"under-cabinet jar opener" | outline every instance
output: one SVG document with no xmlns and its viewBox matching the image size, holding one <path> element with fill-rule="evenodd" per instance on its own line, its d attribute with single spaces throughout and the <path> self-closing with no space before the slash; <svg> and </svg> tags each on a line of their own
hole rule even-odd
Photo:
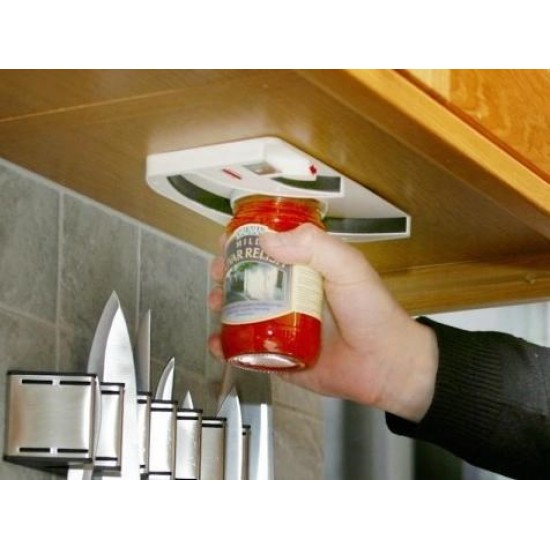
<svg viewBox="0 0 550 550">
<path fill-rule="evenodd" d="M 156 154 L 148 156 L 146 179 L 149 186 L 162 195 L 222 225 L 226 225 L 233 215 L 232 202 L 246 195 L 262 195 L 317 199 L 325 206 L 325 214 L 323 221 L 328 232 L 349 241 L 358 242 L 405 238 L 410 236 L 410 216 L 360 184 L 345 176 L 329 166 L 282 140 L 274 137 L 265 137 Z"/>
</svg>

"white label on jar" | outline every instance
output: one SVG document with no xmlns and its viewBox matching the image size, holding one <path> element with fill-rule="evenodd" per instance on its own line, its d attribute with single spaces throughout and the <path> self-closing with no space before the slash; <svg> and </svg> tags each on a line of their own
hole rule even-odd
<svg viewBox="0 0 550 550">
<path fill-rule="evenodd" d="M 322 280 L 320 275 L 309 267 L 297 265 L 293 266 L 278 262 L 264 253 L 259 244 L 259 234 L 270 230 L 267 226 L 256 224 L 246 224 L 236 229 L 226 243 L 224 289 L 224 304 L 221 321 L 226 324 L 240 324 L 264 321 L 295 312 L 309 315 L 321 320 L 322 296 Z"/>
</svg>

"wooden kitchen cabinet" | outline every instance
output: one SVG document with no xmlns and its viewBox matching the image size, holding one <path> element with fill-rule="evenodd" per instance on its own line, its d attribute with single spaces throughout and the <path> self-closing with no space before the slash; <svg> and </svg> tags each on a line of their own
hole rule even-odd
<svg viewBox="0 0 550 550">
<path fill-rule="evenodd" d="M 456 114 L 483 134 L 547 181 L 550 177 L 550 70 L 478 70 L 472 69 L 450 70 L 413 70 L 403 71 L 412 81 L 422 86 Z"/>
<path fill-rule="evenodd" d="M 116 70 L 32 71 L 0 71 L 0 156 L 198 247 L 215 252 L 221 227 L 154 193 L 145 183 L 145 159 L 148 154 L 268 135 L 280 137 L 348 175 L 412 215 L 411 239 L 356 245 L 375 266 L 399 301 L 413 314 L 544 299 L 550 297 L 550 156 L 549 117 L 550 79 L 548 71 L 302 70 Z"/>
</svg>

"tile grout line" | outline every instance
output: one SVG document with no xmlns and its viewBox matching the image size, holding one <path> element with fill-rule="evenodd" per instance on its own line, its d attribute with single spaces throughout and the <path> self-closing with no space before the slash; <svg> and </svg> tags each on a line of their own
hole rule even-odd
<svg viewBox="0 0 550 550">
<path fill-rule="evenodd" d="M 56 323 L 51 321 L 45 320 L 27 312 L 3 303 L 0 303 L 0 312 L 4 311 L 3 312 L 23 318 L 42 325 L 55 328 Z"/>
<path fill-rule="evenodd" d="M 61 290 L 62 286 L 61 281 L 62 277 L 63 255 L 63 246 L 64 244 L 63 237 L 65 206 L 65 196 L 63 192 L 60 192 L 59 201 L 58 224 L 58 241 L 57 264 L 56 312 L 55 325 L 55 370 L 60 372 L 61 352 L 61 337 L 60 333 L 61 319 Z"/>
<path fill-rule="evenodd" d="M 86 203 L 88 203 L 111 215 L 137 226 L 141 229 L 153 233 L 186 249 L 190 252 L 200 257 L 211 259 L 213 255 L 209 252 L 204 250 L 189 243 L 127 214 L 87 196 L 73 190 L 42 175 L 0 157 L 0 165 L 12 170 L 19 174 L 47 187 Z"/>
</svg>

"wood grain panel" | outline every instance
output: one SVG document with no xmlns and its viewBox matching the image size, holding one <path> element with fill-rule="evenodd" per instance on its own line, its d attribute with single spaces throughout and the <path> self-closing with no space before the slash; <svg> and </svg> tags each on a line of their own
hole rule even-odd
<svg viewBox="0 0 550 550">
<path fill-rule="evenodd" d="M 450 100 L 451 80 L 452 69 L 408 69 L 400 71 L 405 75 L 412 77 L 413 81 L 418 82 L 444 100 Z"/>
<path fill-rule="evenodd" d="M 423 267 L 404 272 L 384 273 L 384 280 L 388 287 L 406 309 L 412 314 L 424 314 L 500 305 L 511 303 L 524 303 L 548 300 L 550 296 L 550 254 L 504 258 L 458 264 L 446 264 Z"/>
<path fill-rule="evenodd" d="M 550 184 L 550 70 L 458 70 L 451 73 L 451 102 L 496 137 L 504 144 L 517 151 L 530 166 L 538 168 Z"/>
<path fill-rule="evenodd" d="M 143 96 L 165 93 L 176 90 L 225 82 L 250 76 L 254 71 L 222 70 L 0 70 L 0 120 L 22 117 L 56 110 L 123 100 Z"/>
<path fill-rule="evenodd" d="M 550 183 L 550 70 L 520 70 L 516 69 L 496 70 L 462 69 L 457 70 L 438 69 L 434 70 L 410 70 L 404 71 L 439 96 L 453 111 Z"/>
</svg>

